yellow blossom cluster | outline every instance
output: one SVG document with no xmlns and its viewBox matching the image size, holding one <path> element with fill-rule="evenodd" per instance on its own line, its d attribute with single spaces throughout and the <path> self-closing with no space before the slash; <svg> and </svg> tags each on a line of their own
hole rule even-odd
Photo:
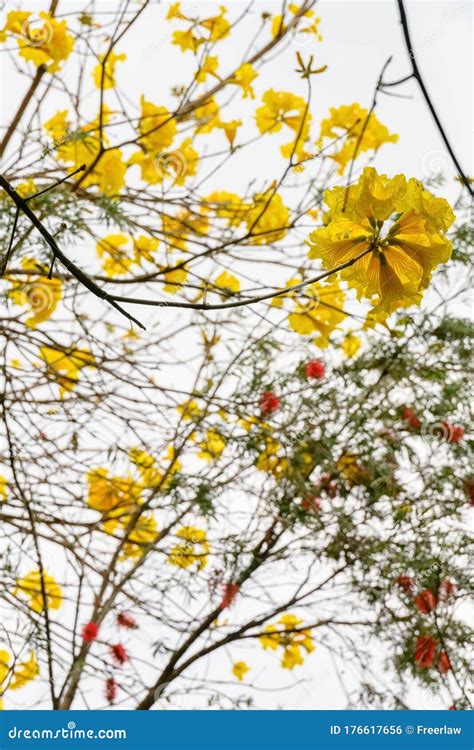
<svg viewBox="0 0 474 750">
<path fill-rule="evenodd" d="M 384 143 L 394 143 L 398 141 L 398 135 L 390 133 L 385 125 L 378 120 L 375 114 L 363 108 L 357 103 L 330 109 L 330 116 L 322 121 L 318 146 L 323 146 L 325 139 L 336 139 L 336 147 L 334 152 L 329 156 L 339 164 L 338 174 L 342 174 L 347 164 L 356 157 L 356 150 L 358 155 L 368 151 L 377 151 Z"/>
<path fill-rule="evenodd" d="M 68 32 L 67 22 L 65 20 L 59 21 L 47 12 L 42 11 L 37 14 L 30 11 L 13 10 L 8 13 L 5 26 L 0 31 L 0 43 L 6 42 L 9 37 L 16 39 L 19 50 L 19 55 L 24 59 L 33 63 L 37 67 L 43 65 L 49 73 L 58 72 L 61 68 L 61 63 L 69 57 L 74 45 L 74 38 Z"/>
<path fill-rule="evenodd" d="M 281 295 L 273 299 L 272 305 L 276 307 L 282 307 L 287 297 L 293 302 L 293 309 L 288 318 L 289 326 L 300 335 L 310 336 L 316 334 L 313 340 L 317 346 L 324 348 L 328 346 L 330 336 L 333 332 L 345 318 L 344 307 L 345 295 L 337 281 L 329 280 L 325 282 L 316 282 L 286 295 Z M 301 283 L 301 278 L 289 279 L 286 286 L 291 287 Z"/>
<path fill-rule="evenodd" d="M 117 54 L 112 50 L 106 55 L 100 55 L 98 64 L 95 67 L 93 73 L 94 81 L 97 88 L 109 89 L 115 87 L 116 83 L 115 78 L 115 69 L 116 63 L 126 60 L 126 53 Z"/>
<path fill-rule="evenodd" d="M 220 6 L 220 13 L 203 19 L 196 19 L 186 16 L 181 9 L 181 4 L 178 2 L 172 4 L 169 9 L 167 15 L 167 20 L 176 20 L 182 22 L 188 26 L 186 29 L 174 31 L 172 37 L 172 43 L 180 48 L 182 52 L 190 51 L 196 54 L 201 45 L 217 42 L 225 38 L 230 33 L 230 23 L 226 18 L 227 10 L 224 6 Z"/>
<path fill-rule="evenodd" d="M 41 323 L 51 318 L 62 297 L 62 284 L 59 278 L 48 278 L 47 273 L 42 273 L 40 268 L 34 259 L 24 257 L 21 264 L 23 270 L 30 271 L 32 280 L 24 282 L 15 277 L 6 278 L 13 286 L 8 292 L 8 297 L 17 305 L 27 307 L 32 314 L 25 321 L 26 327 L 35 328 Z"/>
<path fill-rule="evenodd" d="M 31 652 L 29 658 L 25 661 L 17 663 L 9 652 L 0 648 L 0 710 L 4 710 L 3 697 L 7 690 L 17 690 L 23 687 L 39 675 L 39 668 L 35 651 Z"/>
<path fill-rule="evenodd" d="M 169 564 L 175 566 L 187 569 L 196 563 L 198 570 L 203 570 L 207 565 L 207 556 L 210 551 L 210 547 L 207 541 L 207 536 L 206 531 L 195 527 L 187 526 L 179 529 L 176 533 L 176 537 L 183 541 L 172 547 L 168 559 Z"/>
<path fill-rule="evenodd" d="M 299 34 L 307 34 L 311 35 L 318 41 L 322 41 L 322 37 L 319 28 L 321 19 L 315 16 L 315 10 L 308 9 L 296 19 L 294 18 L 290 21 L 292 28 Z M 274 38 L 285 31 L 288 27 L 281 15 L 277 15 L 272 18 L 271 33 Z M 302 6 L 294 3 L 290 3 L 288 9 L 294 17 Z"/>
<path fill-rule="evenodd" d="M 105 150 L 101 151 L 100 124 L 100 116 L 73 131 L 71 123 L 68 119 L 68 110 L 59 111 L 44 124 L 44 128 L 53 141 L 56 147 L 56 156 L 58 160 L 68 165 L 68 171 L 73 172 L 83 165 L 89 167 L 94 166 L 83 179 L 81 184 L 83 187 L 96 186 L 100 192 L 109 195 L 115 195 L 119 193 L 125 183 L 125 175 L 127 167 L 120 149 L 108 147 L 109 140 L 105 132 L 106 126 L 111 120 L 111 111 L 105 105 L 102 109 L 102 143 Z"/>
<path fill-rule="evenodd" d="M 433 196 L 418 180 L 399 175 L 392 178 L 378 174 L 374 168 L 366 168 L 357 183 L 348 188 L 336 187 L 326 192 L 324 198 L 330 210 L 326 216 L 327 225 L 312 232 L 309 238 L 309 257 L 321 260 L 326 268 L 333 269 L 350 261 L 356 262 L 341 272 L 341 277 L 357 290 L 358 297 L 369 299 L 374 306 L 373 314 L 384 316 L 398 308 L 420 303 L 423 291 L 427 288 L 433 271 L 439 264 L 447 261 L 451 254 L 451 243 L 446 234 L 455 217 L 447 200 Z"/>
<path fill-rule="evenodd" d="M 295 133 L 295 138 L 280 148 L 283 157 L 287 159 L 294 153 L 300 162 L 309 156 L 304 147 L 309 138 L 311 122 L 311 116 L 308 110 L 307 102 L 301 97 L 289 92 L 270 89 L 262 97 L 263 105 L 257 109 L 255 117 L 258 130 L 262 134 L 279 132 L 285 126 Z"/>
<path fill-rule="evenodd" d="M 59 609 L 62 604 L 62 589 L 52 576 L 45 572 L 41 575 L 40 570 L 34 570 L 27 574 L 24 578 L 17 580 L 14 595 L 29 598 L 29 605 L 32 610 L 37 613 L 44 611 L 45 607 L 49 609 Z"/>
<path fill-rule="evenodd" d="M 60 396 L 62 399 L 67 392 L 71 392 L 77 384 L 81 370 L 87 367 L 95 367 L 95 361 L 93 356 L 88 349 L 72 349 L 67 352 L 46 346 L 39 347 L 39 355 L 41 359 L 46 365 L 47 374 L 53 380 L 60 385 Z"/>
<path fill-rule="evenodd" d="M 274 624 L 270 624 L 266 626 L 264 634 L 258 637 L 264 649 L 268 649 L 277 650 L 279 647 L 283 649 L 281 664 L 283 668 L 291 670 L 296 666 L 304 663 L 303 651 L 309 654 L 316 648 L 311 634 L 311 630 L 307 628 L 301 628 L 303 621 L 293 614 L 285 614 Z"/>
</svg>

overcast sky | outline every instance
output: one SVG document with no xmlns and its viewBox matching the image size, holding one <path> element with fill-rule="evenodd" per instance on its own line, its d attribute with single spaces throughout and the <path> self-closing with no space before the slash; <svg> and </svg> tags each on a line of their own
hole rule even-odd
<svg viewBox="0 0 474 750">
<path fill-rule="evenodd" d="M 330 107 L 356 102 L 369 107 L 380 70 L 389 56 L 394 57 L 385 77 L 391 81 L 410 73 L 410 63 L 403 41 L 395 0 L 378 0 L 371 2 L 330 0 L 317 5 L 324 42 L 298 48 L 302 51 L 313 51 L 317 65 L 328 64 L 328 72 L 315 80 L 312 113 L 316 123 L 326 116 Z M 472 154 L 473 131 L 472 112 L 472 4 L 468 2 L 426 2 L 407 2 L 407 9 L 420 67 L 433 100 L 466 173 L 473 175 Z M 393 174 L 400 172 L 424 178 L 442 171 L 453 177 L 452 166 L 415 82 L 411 81 L 398 91 L 412 98 L 401 99 L 380 95 L 377 110 L 378 118 L 401 137 L 398 144 L 384 146 L 377 158 L 378 170 Z M 186 78 L 193 65 L 193 57 L 165 44 L 171 29 L 161 23 L 165 11 L 153 2 L 116 51 L 126 51 L 128 60 L 118 69 L 121 86 L 130 93 L 135 92 L 137 104 L 142 92 L 156 104 L 171 104 L 169 89 L 173 83 Z M 256 647 L 250 652 L 233 648 L 233 660 L 244 659 L 252 664 L 253 674 L 266 689 L 257 698 L 258 706 L 267 707 L 335 709 L 345 707 L 345 696 L 336 676 L 330 656 L 316 636 L 317 649 L 294 675 L 269 667 L 269 655 Z M 269 66 L 255 84 L 257 99 L 270 87 L 305 93 L 304 82 L 296 79 L 293 65 L 288 65 L 288 56 L 282 56 L 276 79 L 275 64 Z M 8 122 L 26 88 L 26 81 L 16 76 L 9 61 L 2 63 L 1 96 L 2 124 Z M 222 68 L 230 67 L 240 58 L 248 43 L 248 28 L 240 29 L 223 44 Z M 412 708 L 443 708 L 446 704 L 442 695 L 434 696 L 413 687 Z M 213 657 L 207 671 L 228 680 L 231 661 L 224 653 Z M 275 147 L 271 144 L 268 151 L 259 145 L 258 159 L 262 177 L 267 177 Z M 9 2 L 8 9 L 43 10 L 47 3 Z M 243 171 L 232 175 L 232 190 L 246 184 L 248 175 Z M 255 2 L 254 13 L 279 7 L 281 3 Z M 296 686 L 274 693 L 274 688 L 288 686 L 300 678 L 310 680 L 307 687 Z M 452 178 L 442 190 L 450 197 L 458 192 Z M 51 98 L 49 117 L 61 106 L 61 98 Z M 83 10 L 86 3 L 67 2 L 68 11 Z M 226 2 L 228 9 L 243 9 L 248 4 L 237 1 Z M 117 3 L 98 2 L 96 6 L 104 10 L 118 7 Z M 216 4 L 199 3 L 213 8 Z M 60 2 L 60 12 L 67 4 Z M 256 106 L 249 103 L 249 112 Z M 230 189 L 221 183 L 221 189 Z"/>
</svg>

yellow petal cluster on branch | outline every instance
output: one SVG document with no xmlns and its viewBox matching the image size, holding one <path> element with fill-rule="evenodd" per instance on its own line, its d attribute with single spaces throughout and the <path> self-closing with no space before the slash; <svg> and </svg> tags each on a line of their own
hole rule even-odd
<svg viewBox="0 0 474 750">
<path fill-rule="evenodd" d="M 309 655 L 315 648 L 310 628 L 300 628 L 303 621 L 293 614 L 285 614 L 274 624 L 267 625 L 265 629 L 265 634 L 258 637 L 264 649 L 277 650 L 279 647 L 283 649 L 281 664 L 282 668 L 291 670 L 296 666 L 304 663 L 303 649 Z"/>
<path fill-rule="evenodd" d="M 374 114 L 363 108 L 357 102 L 350 105 L 344 105 L 337 108 L 330 108 L 330 116 L 322 121 L 319 142 L 319 146 L 323 146 L 325 139 L 337 139 L 335 150 L 329 157 L 339 164 L 338 174 L 342 174 L 349 163 L 358 155 L 371 150 L 375 152 L 385 143 L 394 143 L 398 141 L 398 135 L 390 133 L 386 126 L 381 123 Z"/>
<path fill-rule="evenodd" d="M 42 11 L 37 14 L 30 11 L 13 11 L 8 12 L 6 24 L 0 32 L 0 43 L 7 41 L 9 36 L 15 38 L 17 42 L 20 56 L 26 60 L 32 62 L 37 67 L 44 65 L 48 72 L 54 73 L 60 70 L 62 62 L 68 58 L 74 46 L 74 38 L 68 32 L 67 22 L 65 20 L 59 21 L 46 12 Z"/>
<path fill-rule="evenodd" d="M 207 535 L 205 530 L 187 526 L 180 529 L 176 532 L 177 539 L 183 539 L 183 542 L 174 546 L 171 550 L 168 559 L 169 564 L 177 567 L 186 568 L 190 567 L 195 564 L 197 565 L 197 570 L 201 570 L 207 566 L 207 556 L 210 551 L 210 547 L 207 541 Z"/>
<path fill-rule="evenodd" d="M 374 305 L 373 314 L 380 315 L 390 313 L 398 308 L 420 303 L 423 291 L 427 288 L 434 270 L 440 263 L 445 263 L 451 255 L 451 243 L 446 234 L 455 217 L 447 200 L 433 196 L 418 180 L 399 175 L 392 178 L 378 174 L 374 168 L 366 168 L 357 183 L 348 188 L 336 187 L 326 192 L 324 198 L 329 208 L 326 226 L 311 233 L 308 241 L 310 258 L 320 259 L 327 269 L 334 269 L 366 252 L 365 256 L 341 272 L 341 277 L 356 289 L 359 299 L 368 299 Z"/>
<path fill-rule="evenodd" d="M 32 571 L 23 578 L 18 580 L 14 592 L 15 595 L 29 598 L 29 605 L 32 610 L 38 613 L 44 611 L 45 607 L 49 609 L 59 609 L 62 604 L 62 590 L 53 577 L 45 572 L 41 575 L 39 570 Z M 43 586 L 44 588 L 44 599 L 43 596 Z"/>
<path fill-rule="evenodd" d="M 8 651 L 1 649 L 0 652 L 0 710 L 4 709 L 3 700 L 3 696 L 7 690 L 16 690 L 21 688 L 36 678 L 39 674 L 39 668 L 35 651 L 31 652 L 29 658 L 25 661 L 16 663 Z"/>
</svg>

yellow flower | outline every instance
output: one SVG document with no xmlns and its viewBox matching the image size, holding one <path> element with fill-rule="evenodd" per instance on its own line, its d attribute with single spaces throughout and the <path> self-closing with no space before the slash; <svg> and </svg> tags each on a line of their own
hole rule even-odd
<svg viewBox="0 0 474 750">
<path fill-rule="evenodd" d="M 398 135 L 389 133 L 388 129 L 377 119 L 376 115 L 363 108 L 357 102 L 350 105 L 344 105 L 337 108 L 330 108 L 330 116 L 322 121 L 319 144 L 322 145 L 325 138 L 337 139 L 337 149 L 330 157 L 339 164 L 338 174 L 342 174 L 346 166 L 354 158 L 356 147 L 359 155 L 370 150 L 377 151 L 380 146 L 389 142 L 394 143 L 398 141 Z M 345 139 L 341 138 L 345 133 Z"/>
<path fill-rule="evenodd" d="M 291 614 L 285 614 L 279 619 L 277 623 L 267 625 L 265 629 L 265 633 L 258 637 L 264 649 L 276 650 L 280 647 L 283 648 L 281 667 L 292 670 L 296 666 L 304 663 L 302 648 L 309 654 L 315 649 L 314 642 L 312 638 L 311 629 L 307 628 L 300 629 L 303 621 Z M 296 630 L 296 632 L 290 632 Z"/>
<path fill-rule="evenodd" d="M 145 260 L 152 263 L 154 260 L 153 254 L 156 250 L 159 244 L 159 240 L 153 237 L 148 237 L 144 235 L 141 235 L 133 239 L 134 258 L 134 262 L 140 264 Z"/>
<path fill-rule="evenodd" d="M 180 2 L 176 2 L 171 4 L 168 10 L 168 12 L 166 16 L 166 20 L 171 20 L 175 18 L 182 19 L 183 17 L 180 6 L 181 4 Z"/>
<path fill-rule="evenodd" d="M 53 314 L 58 304 L 62 297 L 62 284 L 60 280 L 56 278 L 49 279 L 46 275 L 42 275 L 38 268 L 38 264 L 33 260 L 25 257 L 22 261 L 22 269 L 34 271 L 37 275 L 36 279 L 25 282 L 20 282 L 12 277 L 8 277 L 8 281 L 12 282 L 13 288 L 8 291 L 8 297 L 16 304 L 22 306 L 28 306 L 33 315 L 25 320 L 26 326 L 30 328 L 36 328 L 38 324 L 48 320 Z"/>
<path fill-rule="evenodd" d="M 193 400 L 189 400 L 177 407 L 178 412 L 182 415 L 183 420 L 187 421 L 192 420 L 196 421 L 200 419 L 204 412 L 200 408 L 197 402 Z"/>
<path fill-rule="evenodd" d="M 219 60 L 217 56 L 207 56 L 201 65 L 196 75 L 196 81 L 201 83 L 206 81 L 208 75 L 215 76 L 213 77 L 220 78 L 216 73 L 219 64 Z"/>
<path fill-rule="evenodd" d="M 243 661 L 238 661 L 240 662 L 235 662 L 232 668 L 232 672 L 236 678 L 240 681 L 242 681 L 246 673 L 250 671 L 250 667 Z"/>
<path fill-rule="evenodd" d="M 242 125 L 242 120 L 233 120 L 226 122 L 219 122 L 217 126 L 224 131 L 227 139 L 232 147 L 233 145 L 237 129 L 239 127 Z"/>
<path fill-rule="evenodd" d="M 280 151 L 285 158 L 289 158 L 294 151 L 300 161 L 308 155 L 304 150 L 304 143 L 308 140 L 311 122 L 311 116 L 307 109 L 307 104 L 303 98 L 289 92 L 282 91 L 278 92 L 270 88 L 262 97 L 264 105 L 257 109 L 255 117 L 257 126 L 260 133 L 275 133 L 280 131 L 284 125 L 291 129 L 296 135 L 296 145 L 294 140 L 280 147 Z"/>
<path fill-rule="evenodd" d="M 164 286 L 164 291 L 174 294 L 180 290 L 185 282 L 187 278 L 187 271 L 183 268 L 177 268 L 179 269 L 172 270 L 164 274 L 164 277 L 166 282 Z"/>
<path fill-rule="evenodd" d="M 39 675 L 39 669 L 35 652 L 31 651 L 29 659 L 25 662 L 11 664 L 12 660 L 11 654 L 5 650 L 0 650 L 0 710 L 3 710 L 3 696 L 7 689 L 15 690 L 19 689 L 34 679 Z"/>
<path fill-rule="evenodd" d="M 100 150 L 99 125 L 99 117 L 76 130 L 72 133 L 70 124 L 67 118 L 67 110 L 56 113 L 43 127 L 53 137 L 56 148 L 56 157 L 61 161 L 72 165 L 68 168 L 70 172 L 77 170 L 79 166 L 91 164 L 99 154 Z M 93 170 L 83 179 L 81 185 L 85 188 L 91 186 L 97 186 L 100 191 L 108 196 L 119 193 L 125 182 L 125 174 L 127 166 L 123 160 L 121 151 L 116 148 L 107 148 L 101 156 Z M 107 125 L 110 120 L 110 110 L 104 106 L 103 111 L 103 125 Z M 103 137 L 104 146 L 108 144 L 108 138 L 104 132 Z"/>
<path fill-rule="evenodd" d="M 221 13 L 217 16 L 210 17 L 200 22 L 200 25 L 209 31 L 209 41 L 213 42 L 218 41 L 228 36 L 230 28 L 230 24 L 226 18 L 224 17 L 228 10 L 224 6 L 220 6 Z"/>
<path fill-rule="evenodd" d="M 43 573 L 43 580 L 45 599 L 43 599 L 43 594 L 40 570 L 31 571 L 31 572 L 23 578 L 17 581 L 14 594 L 25 596 L 30 599 L 29 605 L 32 610 L 38 613 L 42 612 L 46 606 L 49 609 L 60 609 L 62 602 L 62 593 L 61 588 L 56 582 L 54 578 L 46 573 Z"/>
<path fill-rule="evenodd" d="M 189 50 L 196 54 L 199 46 L 206 42 L 204 38 L 195 36 L 191 28 L 184 31 L 178 30 L 173 32 L 172 39 L 172 44 L 179 46 L 182 52 Z"/>
<path fill-rule="evenodd" d="M 205 439 L 199 444 L 201 451 L 197 456 L 206 460 L 211 461 L 219 457 L 222 453 L 226 445 L 226 441 L 219 433 L 211 429 L 207 433 Z"/>
<path fill-rule="evenodd" d="M 284 124 L 297 133 L 301 125 L 302 115 L 306 108 L 306 103 L 303 98 L 289 92 L 282 91 L 278 92 L 272 89 L 264 93 L 262 100 L 265 104 L 256 110 L 256 123 L 260 133 L 273 132 L 279 132 Z"/>
<path fill-rule="evenodd" d="M 38 191 L 36 184 L 33 179 L 29 178 L 15 187 L 16 191 L 21 197 L 25 198 L 31 196 Z"/>
<path fill-rule="evenodd" d="M 183 166 L 186 166 L 186 153 L 183 158 L 166 152 L 173 142 L 176 132 L 177 123 L 166 108 L 149 103 L 142 94 L 141 101 L 141 115 L 139 127 L 140 135 L 139 141 L 141 149 L 133 154 L 129 160 L 130 165 L 136 164 L 140 166 L 143 180 L 153 184 L 163 181 L 163 177 L 171 173 L 176 174 L 178 178 L 183 177 Z M 191 139 L 187 139 L 180 148 L 188 151 L 189 165 L 189 174 L 195 174 L 197 158 L 197 153 L 190 148 Z"/>
<path fill-rule="evenodd" d="M 0 42 L 5 42 L 9 34 L 16 39 L 20 50 L 19 55 L 28 61 L 32 61 L 36 67 L 44 65 L 47 71 L 52 73 L 60 70 L 62 62 L 68 58 L 74 45 L 74 38 L 68 32 L 66 20 L 58 21 L 48 13 L 43 11 L 36 15 L 30 11 L 9 11 L 4 29 L 0 31 Z"/>
<path fill-rule="evenodd" d="M 314 35 L 317 41 L 322 41 L 322 37 L 319 31 L 319 24 L 321 19 L 314 16 L 314 10 L 308 10 L 301 16 L 293 27 L 299 35 L 300 34 L 305 33 Z M 282 21 L 282 15 L 273 16 L 271 30 L 272 36 L 275 37 L 286 30 L 287 26 Z M 297 4 L 290 3 L 289 8 L 290 11 L 294 16 L 301 7 Z"/>
<path fill-rule="evenodd" d="M 137 482 L 130 476 L 123 477 L 117 476 L 109 477 L 108 468 L 97 468 L 88 472 L 86 476 L 89 488 L 87 502 L 89 507 L 110 518 L 116 518 L 126 513 L 131 514 L 141 503 L 141 489 Z"/>
<path fill-rule="evenodd" d="M 286 233 L 290 214 L 289 209 L 285 206 L 281 197 L 278 193 L 274 193 L 272 185 L 265 193 L 254 195 L 254 200 L 245 213 L 244 220 L 251 235 L 248 241 L 250 244 L 257 245 L 267 244 L 278 241 L 284 237 Z"/>
<path fill-rule="evenodd" d="M 217 191 L 210 194 L 204 199 L 206 210 L 212 212 L 216 217 L 226 219 L 229 226 L 235 226 L 239 224 L 243 221 L 244 215 L 246 209 L 241 198 L 237 194 L 223 191 Z"/>
<path fill-rule="evenodd" d="M 282 445 L 270 435 L 262 435 L 263 447 L 255 463 L 256 468 L 266 473 L 271 474 L 278 480 L 282 478 L 288 470 L 289 465 L 287 459 L 281 455 L 282 449 Z M 244 429 L 250 430 L 250 423 L 248 429 L 243 423 Z"/>
<path fill-rule="evenodd" d="M 240 86 L 241 86 L 244 99 L 248 97 L 254 99 L 255 97 L 254 91 L 251 83 L 257 78 L 258 74 L 250 63 L 244 63 L 234 73 L 232 82 Z"/>
<path fill-rule="evenodd" d="M 447 201 L 428 192 L 419 181 L 399 175 L 393 178 L 378 174 L 374 168 L 366 168 L 358 182 L 348 188 L 337 187 L 324 193 L 329 210 L 327 227 L 313 231 L 309 239 L 309 257 L 321 259 L 326 268 L 332 269 L 368 251 L 366 255 L 340 274 L 357 292 L 359 298 L 368 298 L 375 306 L 373 313 L 385 312 L 390 313 L 398 308 L 420 303 L 423 291 L 429 284 L 433 270 L 441 263 L 447 262 L 451 254 L 451 243 L 445 234 L 455 217 Z"/>
<path fill-rule="evenodd" d="M 328 345 L 330 335 L 345 318 L 345 314 L 343 309 L 345 296 L 337 281 L 317 282 L 288 295 L 294 302 L 294 310 L 288 315 L 288 321 L 291 328 L 300 335 L 320 334 L 313 340 L 317 345 L 323 348 Z M 298 278 L 289 282 L 288 287 L 299 283 Z"/>
<path fill-rule="evenodd" d="M 219 107 L 213 98 L 209 98 L 203 105 L 194 109 L 191 115 L 196 122 L 197 126 L 196 129 L 196 133 L 205 134 L 220 126 Z"/>
<path fill-rule="evenodd" d="M 360 338 L 356 336 L 351 332 L 348 332 L 343 341 L 342 346 L 342 350 L 344 354 L 348 358 L 352 358 L 359 350 L 362 342 Z"/>
<path fill-rule="evenodd" d="M 95 66 L 93 73 L 95 84 L 97 88 L 109 89 L 115 87 L 116 83 L 115 78 L 115 67 L 117 62 L 126 60 L 126 53 L 117 54 L 112 50 L 108 55 L 104 65 L 105 54 L 99 56 L 99 64 Z"/>
<path fill-rule="evenodd" d="M 122 559 L 129 558 L 136 558 L 143 555 L 146 547 L 155 541 L 158 533 L 158 528 L 155 519 L 151 513 L 144 513 L 137 519 L 127 537 L 127 541 L 124 545 Z M 120 525 L 125 529 L 128 525 L 130 521 L 130 517 L 125 516 L 120 519 Z"/>
<path fill-rule="evenodd" d="M 210 551 L 209 545 L 207 542 L 207 536 L 205 531 L 194 527 L 183 527 L 177 531 L 176 537 L 185 541 L 177 545 L 172 548 L 168 560 L 169 564 L 186 569 L 196 563 L 199 571 L 207 566 L 207 556 Z"/>
<path fill-rule="evenodd" d="M 66 391 L 72 391 L 79 380 L 79 375 L 82 368 L 89 367 L 95 367 L 95 361 L 92 355 L 88 349 L 72 349 L 67 353 L 48 346 L 42 346 L 39 350 L 40 358 L 46 363 L 48 372 L 51 376 L 60 386 L 60 394 L 62 399 Z"/>
<path fill-rule="evenodd" d="M 29 682 L 36 678 L 39 674 L 39 668 L 35 652 L 32 651 L 28 660 L 19 664 L 15 669 L 13 673 L 12 679 L 8 687 L 11 690 L 16 690 L 21 688 Z"/>
<path fill-rule="evenodd" d="M 224 270 L 214 281 L 214 286 L 229 292 L 234 293 L 238 293 L 240 290 L 240 281 L 233 275 L 225 271 Z"/>
<path fill-rule="evenodd" d="M 359 461 L 356 455 L 349 451 L 345 451 L 338 460 L 336 464 L 336 467 L 341 474 L 349 483 L 352 486 L 356 484 L 363 484 L 370 480 L 370 472 Z"/>
<path fill-rule="evenodd" d="M 8 483 L 6 478 L 2 475 L 0 475 L 0 502 L 4 502 L 7 500 L 8 492 Z"/>
<path fill-rule="evenodd" d="M 126 275 L 133 264 L 134 260 L 129 250 L 123 249 L 123 246 L 128 244 L 129 240 L 128 236 L 121 234 L 112 234 L 105 237 L 97 243 L 96 250 L 99 257 L 103 258 L 102 266 L 106 275 L 111 277 L 121 275 Z"/>
</svg>

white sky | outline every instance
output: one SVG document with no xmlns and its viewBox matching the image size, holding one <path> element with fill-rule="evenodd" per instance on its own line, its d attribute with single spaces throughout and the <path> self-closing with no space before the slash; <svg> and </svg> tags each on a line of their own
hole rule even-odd
<svg viewBox="0 0 474 750">
<path fill-rule="evenodd" d="M 410 68 L 402 37 L 395 0 L 379 0 L 371 2 L 333 0 L 318 3 L 316 10 L 320 18 L 324 43 L 297 47 L 303 53 L 314 52 L 316 65 L 328 64 L 328 72 L 314 80 L 312 115 L 316 123 L 326 116 L 330 107 L 357 101 L 364 106 L 370 106 L 376 81 L 383 63 L 392 54 L 393 59 L 386 76 L 389 81 L 408 75 Z M 473 175 L 472 154 L 473 131 L 472 108 L 472 5 L 468 2 L 426 2 L 407 2 L 408 16 L 421 70 L 445 128 L 467 173 Z M 249 654 L 232 648 L 232 659 L 225 653 L 213 656 L 208 668 L 228 680 L 231 661 L 244 658 L 252 665 L 253 673 L 267 689 L 257 697 L 258 706 L 265 708 L 337 709 L 345 706 L 345 697 L 338 682 L 330 657 L 316 635 L 317 649 L 293 675 L 271 666 L 273 656 L 255 647 Z M 138 105 L 141 92 L 156 104 L 172 105 L 168 90 L 173 83 L 186 80 L 193 65 L 192 54 L 183 55 L 178 48 L 169 46 L 170 28 L 160 23 L 165 11 L 153 2 L 116 51 L 126 50 L 128 60 L 116 68 L 120 84 Z M 411 81 L 397 90 L 413 98 L 401 99 L 380 95 L 376 113 L 380 120 L 400 136 L 398 144 L 383 146 L 377 158 L 377 169 L 392 174 L 400 172 L 426 179 L 440 171 L 453 175 L 451 164 L 415 82 Z M 269 87 L 305 94 L 304 83 L 296 79 L 289 56 L 268 66 L 255 83 L 257 101 Z M 1 56 L 1 93 L 2 125 L 8 122 L 26 88 L 26 81 L 15 74 L 10 62 Z M 225 70 L 238 62 L 249 41 L 247 25 L 224 43 L 221 69 Z M 266 180 L 274 167 L 275 142 L 259 146 L 254 155 L 262 181 Z M 442 696 L 413 690 L 412 708 L 441 708 L 447 705 Z M 248 175 L 245 168 L 232 172 L 227 185 L 220 179 L 210 187 L 237 191 L 248 183 Z M 8 3 L 8 9 L 43 10 L 47 3 Z M 45 112 L 45 119 L 61 107 L 61 96 L 52 96 Z M 60 2 L 60 10 L 71 12 L 84 8 L 86 3 Z M 295 679 L 309 680 L 307 688 L 296 686 L 282 692 L 272 692 L 276 688 L 291 685 Z M 273 10 L 281 3 L 256 2 L 254 13 L 259 16 L 263 8 Z M 449 198 L 457 194 L 456 183 L 450 181 L 444 190 Z M 91 113 L 97 111 L 97 92 L 91 85 Z M 247 6 L 239 1 L 226 3 L 232 13 Z M 117 8 L 117 3 L 97 3 L 102 10 Z M 248 102 L 248 117 L 256 104 Z M 240 108 L 239 117 L 245 117 L 246 109 Z M 160 310 L 163 317 L 173 311 Z M 212 8 L 216 4 L 198 3 Z M 186 701 L 181 707 L 193 707 Z M 290 140 L 282 137 L 279 144 Z M 239 693 L 247 692 L 239 685 Z M 183 3 L 184 10 L 191 3 Z"/>
</svg>

